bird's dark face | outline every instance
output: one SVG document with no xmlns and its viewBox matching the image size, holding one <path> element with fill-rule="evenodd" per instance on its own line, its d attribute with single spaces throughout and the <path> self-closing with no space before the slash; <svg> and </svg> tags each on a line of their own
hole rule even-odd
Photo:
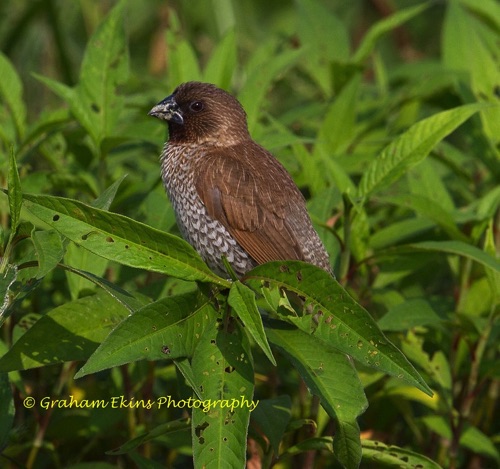
<svg viewBox="0 0 500 469">
<path fill-rule="evenodd" d="M 207 142 L 224 145 L 234 144 L 249 138 L 245 112 L 237 100 L 228 93 L 208 83 L 188 82 L 177 87 L 172 94 L 152 108 L 148 114 L 168 122 L 169 128 L 169 137 L 170 141 L 191 143 L 195 142 L 200 143 Z"/>
</svg>

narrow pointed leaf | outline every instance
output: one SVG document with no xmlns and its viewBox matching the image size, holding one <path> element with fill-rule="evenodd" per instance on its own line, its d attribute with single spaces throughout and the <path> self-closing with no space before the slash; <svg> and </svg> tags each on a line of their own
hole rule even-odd
<svg viewBox="0 0 500 469">
<path fill-rule="evenodd" d="M 248 71 L 248 76 L 242 89 L 238 97 L 246 112 L 248 117 L 248 127 L 251 133 L 255 129 L 259 116 L 259 109 L 272 82 L 278 78 L 276 77 L 286 69 L 294 65 L 304 54 L 304 49 L 282 51 L 278 54 L 273 56 L 266 54 L 261 63 L 255 64 L 255 68 Z M 267 73 L 261 73 L 264 68 Z M 271 54 L 276 52 L 272 49 Z M 265 44 L 263 47 L 269 49 Z"/>
<path fill-rule="evenodd" d="M 346 152 L 348 146 L 354 138 L 356 115 L 356 106 L 352 103 L 356 103 L 361 81 L 361 74 L 356 74 L 340 92 L 333 103 L 329 106 L 320 128 L 318 134 L 315 150 L 319 155 L 327 154 L 330 159 L 332 154 L 338 155 Z M 317 152 L 317 147 L 321 145 L 324 147 L 323 152 Z"/>
<path fill-rule="evenodd" d="M 362 440 L 363 452 L 363 462 L 367 464 L 374 464 L 378 467 L 397 467 L 403 469 L 425 468 L 426 469 L 443 469 L 438 464 L 425 456 L 414 452 L 410 450 L 392 445 L 387 445 L 378 441 Z"/>
<path fill-rule="evenodd" d="M 333 347 L 319 340 L 315 336 L 308 334 L 301 330 L 282 322 L 271 321 L 267 330 L 269 339 L 291 362 L 298 371 L 311 392 L 320 398 L 322 405 L 329 415 L 336 420 L 337 429 L 333 443 L 335 457 L 346 467 L 358 467 L 361 456 L 360 433 L 356 419 L 367 407 L 367 403 L 363 388 L 353 365 L 347 355 L 338 351 Z"/>
<path fill-rule="evenodd" d="M 94 141 L 98 142 L 100 131 L 95 126 L 94 122 L 92 120 L 92 116 L 85 102 L 80 99 L 80 97 L 75 88 L 70 87 L 53 79 L 36 74 L 34 74 L 35 78 L 41 82 L 66 102 L 69 106 L 72 114 L 83 128 L 88 132 Z"/>
<path fill-rule="evenodd" d="M 495 272 L 500 272 L 500 262 L 491 255 L 472 245 L 459 241 L 426 241 L 424 242 L 416 243 L 409 245 L 411 248 L 419 250 L 435 251 L 449 254 L 453 254 L 468 258 L 479 263 Z"/>
<path fill-rule="evenodd" d="M 128 317 L 110 334 L 75 376 L 77 378 L 105 369 L 143 359 L 153 360 L 164 359 L 172 359 L 191 356 L 198 339 L 203 333 L 208 323 L 214 320 L 214 307 L 209 303 L 198 304 L 198 292 L 164 298 L 145 306 Z"/>
<path fill-rule="evenodd" d="M 11 113 L 18 139 L 22 139 L 24 136 L 26 124 L 26 107 L 24 103 L 22 95 L 23 91 L 22 86 L 22 82 L 14 67 L 6 56 L 2 53 L 0 53 L 0 75 L 2 78 L 0 81 L 0 96 L 8 107 Z"/>
<path fill-rule="evenodd" d="M 50 311 L 42 317 L 26 332 L 17 340 L 9 351 L 0 360 L 0 371 L 23 370 L 62 362 L 87 359 L 115 326 L 128 315 L 129 311 L 102 290 L 95 295 L 82 298 L 75 301 L 66 303 Z"/>
<path fill-rule="evenodd" d="M 428 2 L 405 9 L 401 10 L 390 16 L 379 21 L 369 29 L 355 53 L 353 59 L 354 62 L 363 62 L 373 50 L 378 39 L 383 35 L 399 26 L 422 12 L 430 6 Z"/>
<path fill-rule="evenodd" d="M 87 116 L 86 121 L 91 125 L 87 130 L 93 134 L 97 144 L 101 143 L 104 138 L 112 134 L 116 122 L 124 105 L 124 99 L 116 94 L 116 87 L 127 80 L 129 72 L 129 65 L 127 45 L 123 14 L 125 2 L 120 0 L 105 19 L 98 27 L 90 39 L 83 58 L 79 84 L 75 90 L 83 110 Z"/>
<path fill-rule="evenodd" d="M 64 249 L 60 235 L 56 230 L 50 230 L 46 231 L 33 231 L 31 238 L 35 247 L 37 258 L 38 258 L 39 268 L 36 278 L 41 279 L 57 266 L 60 261 L 61 261 L 64 254 Z"/>
<path fill-rule="evenodd" d="M 91 273 L 74 268 L 76 267 L 60 264 L 60 267 L 67 271 L 71 272 L 82 277 L 100 287 L 131 312 L 133 312 L 141 308 L 147 304 L 146 298 L 141 298 L 139 294 L 135 293 L 135 296 L 116 285 L 103 278 L 97 276 Z"/>
<path fill-rule="evenodd" d="M 160 425 L 130 440 L 123 444 L 117 449 L 105 452 L 108 455 L 116 455 L 125 454 L 133 450 L 146 442 L 167 434 L 182 431 L 188 433 L 190 429 L 189 419 L 183 418 L 185 419 L 174 420 Z M 160 398 L 153 402 L 154 408 L 160 409 L 164 405 Z"/>
<path fill-rule="evenodd" d="M 203 73 L 204 81 L 216 84 L 224 89 L 229 89 L 234 71 L 236 67 L 236 49 L 235 32 L 234 30 L 230 30 L 219 43 L 213 53 Z"/>
<path fill-rule="evenodd" d="M 192 388 L 198 399 L 202 399 L 200 391 L 197 387 L 195 378 L 191 367 L 190 358 L 186 357 L 181 358 L 172 360 L 179 372 L 181 373 L 185 380 L 188 385 Z M 193 343 L 193 347 L 197 344 Z"/>
<path fill-rule="evenodd" d="M 103 277 L 110 262 L 103 257 L 95 254 L 75 243 L 67 242 L 63 261 L 66 265 L 70 265 L 76 269 L 90 273 L 98 277 Z M 83 276 L 78 276 L 70 275 L 66 272 L 67 283 L 70 293 L 72 299 L 77 299 L 87 292 L 93 290 L 94 286 Z"/>
<path fill-rule="evenodd" d="M 121 0 L 113 9 L 102 23 L 97 28 L 90 39 L 83 58 L 79 82 L 74 89 L 52 79 L 38 75 L 34 75 L 68 104 L 72 113 L 85 130 L 89 133 L 96 146 L 100 145 L 105 138 L 111 136 L 119 116 L 124 106 L 124 99 L 116 94 L 117 86 L 127 80 L 129 70 L 128 55 L 126 37 L 123 21 L 123 10 L 125 2 Z"/>
<path fill-rule="evenodd" d="M 290 315 L 282 317 L 309 334 L 314 334 L 317 340 L 321 340 L 340 351 L 351 356 L 365 365 L 404 380 L 428 394 L 432 394 L 430 388 L 402 353 L 384 335 L 368 312 L 351 297 L 336 280 L 323 270 L 309 264 L 297 261 L 272 262 L 256 267 L 245 276 L 244 282 L 253 285 L 257 290 L 264 281 L 271 286 L 278 286 L 294 292 L 306 299 L 305 314 L 300 317 Z"/>
<path fill-rule="evenodd" d="M 451 213 L 440 206 L 435 199 L 423 195 L 415 194 L 402 194 L 400 195 L 394 194 L 390 197 L 381 198 L 385 203 L 399 205 L 413 210 L 421 216 L 430 219 L 439 226 L 452 238 L 466 243 L 469 239 L 460 231 Z"/>
<path fill-rule="evenodd" d="M 407 131 L 387 146 L 377 158 L 373 160 L 364 173 L 359 185 L 359 195 L 365 197 L 391 184 L 403 175 L 408 169 L 426 158 L 435 145 L 449 134 L 474 114 L 486 106 L 481 104 L 470 104 L 436 114 L 415 124 Z"/>
<path fill-rule="evenodd" d="M 213 274 L 193 248 L 180 238 L 160 231 L 121 215 L 94 208 L 74 200 L 50 196 L 24 194 L 24 206 L 29 212 L 77 244 L 102 257 L 129 266 L 162 273 L 187 280 L 215 283 L 224 286 L 230 286 L 229 282 Z"/>
<path fill-rule="evenodd" d="M 229 305 L 234 309 L 238 316 L 242 321 L 246 328 L 258 345 L 266 355 L 274 366 L 276 366 L 276 362 L 274 358 L 265 334 L 261 316 L 256 303 L 254 292 L 238 281 L 232 283 L 228 299 Z"/>
<path fill-rule="evenodd" d="M 196 348 L 192 361 L 192 369 L 203 401 L 212 405 L 208 411 L 200 407 L 192 409 L 192 423 L 193 453 L 195 467 L 214 468 L 244 468 L 246 461 L 246 446 L 248 427 L 251 410 L 254 406 L 252 401 L 254 386 L 253 368 L 250 354 L 246 348 L 243 333 L 235 323 L 231 331 L 220 329 L 215 322 L 205 332 Z"/>
<path fill-rule="evenodd" d="M 249 429 L 251 433 L 255 422 L 259 432 L 263 431 L 273 449 L 275 454 L 279 454 L 280 445 L 286 431 L 292 415 L 292 403 L 290 395 L 282 395 L 264 400 L 260 400 L 259 404 L 251 414 L 252 424 Z"/>
<path fill-rule="evenodd" d="M 109 210 L 110 207 L 122 182 L 126 178 L 126 174 L 119 179 L 115 181 L 112 185 L 107 188 L 92 202 L 92 206 L 98 208 L 105 210 Z"/>
</svg>

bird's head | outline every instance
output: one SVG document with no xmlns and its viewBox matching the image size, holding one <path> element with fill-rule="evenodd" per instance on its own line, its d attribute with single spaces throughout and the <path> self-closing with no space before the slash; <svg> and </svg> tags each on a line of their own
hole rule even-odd
<svg viewBox="0 0 500 469">
<path fill-rule="evenodd" d="M 188 82 L 178 86 L 173 93 L 152 108 L 148 114 L 168 122 L 170 141 L 191 143 L 200 143 L 209 142 L 213 144 L 225 146 L 241 142 L 249 138 L 245 112 L 240 104 L 232 95 L 212 84 L 197 82 Z"/>
</svg>

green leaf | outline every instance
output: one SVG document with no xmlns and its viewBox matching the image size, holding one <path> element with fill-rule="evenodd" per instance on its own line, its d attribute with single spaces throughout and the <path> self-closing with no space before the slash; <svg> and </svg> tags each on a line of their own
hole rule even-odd
<svg viewBox="0 0 500 469">
<path fill-rule="evenodd" d="M 103 278 L 96 276 L 92 273 L 80 270 L 72 266 L 61 264 L 60 267 L 77 275 L 81 276 L 103 289 L 117 301 L 120 303 L 131 312 L 133 312 L 145 306 L 149 300 L 140 297 L 136 292 L 135 296 Z"/>
<path fill-rule="evenodd" d="M 90 252 L 71 242 L 67 247 L 64 260 L 66 264 L 70 265 L 74 268 L 88 272 L 99 277 L 103 276 L 109 264 L 108 260 Z M 109 208 L 116 195 L 119 186 L 126 176 L 123 176 L 101 193 L 91 204 L 94 207 L 105 210 L 109 210 Z M 67 275 L 72 271 L 66 270 L 68 284 L 72 299 L 78 299 L 84 291 L 93 288 L 91 282 L 81 275 Z"/>
<path fill-rule="evenodd" d="M 333 452 L 333 438 L 329 436 L 325 436 L 323 437 L 317 437 L 309 438 L 298 443 L 286 449 L 284 454 L 291 455 L 295 455 L 310 451 L 324 451 Z M 343 466 L 346 467 L 358 467 L 359 463 L 355 466 Z"/>
<path fill-rule="evenodd" d="M 248 127 L 251 134 L 256 126 L 259 115 L 259 110 L 272 82 L 277 79 L 278 75 L 288 68 L 292 66 L 303 56 L 305 51 L 303 49 L 282 51 L 278 54 L 276 51 L 276 45 L 271 43 L 268 44 L 264 43 L 259 50 L 254 54 L 252 63 L 248 65 L 247 70 L 248 75 L 243 87 L 239 93 L 238 97 L 246 112 L 248 117 Z M 266 69 L 266 73 L 261 72 Z"/>
<path fill-rule="evenodd" d="M 442 320 L 428 301 L 422 298 L 411 298 L 389 309 L 385 315 L 378 321 L 378 326 L 385 331 L 404 331 L 412 328 L 440 323 Z"/>
<path fill-rule="evenodd" d="M 27 331 L 17 340 L 9 351 L 0 360 L 0 371 L 23 370 L 62 362 L 87 359 L 115 326 L 128 315 L 130 312 L 106 293 L 102 291 L 94 295 L 63 304 L 44 315 Z"/>
<path fill-rule="evenodd" d="M 397 11 L 397 12 L 390 16 L 379 21 L 369 29 L 355 53 L 352 59 L 353 62 L 361 62 L 365 60 L 373 50 L 375 47 L 376 43 L 380 37 L 401 25 L 422 12 L 429 7 L 430 3 L 426 2 L 416 6 Z"/>
<path fill-rule="evenodd" d="M 116 180 L 113 184 L 106 189 L 90 204 L 94 207 L 105 210 L 109 210 L 112 203 L 121 184 L 126 177 L 124 174 L 120 179 Z"/>
<path fill-rule="evenodd" d="M 448 111 L 444 111 L 414 124 L 411 128 L 388 145 L 377 158 L 373 160 L 364 173 L 359 185 L 359 195 L 365 198 L 377 191 L 390 185 L 404 174 L 408 169 L 426 158 L 435 145 L 475 113 L 484 108 L 483 104 L 472 104 L 459 107 Z"/>
<path fill-rule="evenodd" d="M 483 454 L 494 459 L 499 462 L 500 458 L 500 454 L 489 437 L 485 435 L 478 429 L 467 424 L 460 438 L 460 442 L 461 446 L 467 447 L 475 453 Z M 443 416 L 437 415 L 430 415 L 422 417 L 421 421 L 431 430 L 441 436 L 448 439 L 452 439 L 452 431 L 449 423 Z"/>
<path fill-rule="evenodd" d="M 308 334 L 314 334 L 315 338 L 354 358 L 365 365 L 404 380 L 431 396 L 431 391 L 422 378 L 404 356 L 384 335 L 368 312 L 351 297 L 334 278 L 318 267 L 299 261 L 288 261 L 286 262 L 271 262 L 252 269 L 243 279 L 244 283 L 249 283 L 257 289 L 261 287 L 262 282 L 292 291 L 306 299 L 305 314 L 300 317 L 287 316 L 282 317 Z"/>
<path fill-rule="evenodd" d="M 330 171 L 325 171 L 324 168 L 323 161 L 328 162 L 333 161 L 332 159 L 328 159 L 325 152 L 325 158 L 321 158 L 322 154 L 317 157 L 312 157 L 311 153 L 305 144 L 296 143 L 292 147 L 294 155 L 300 166 L 301 171 L 295 176 L 295 180 L 299 187 L 309 185 L 312 194 L 316 195 L 317 192 L 321 192 L 325 190 L 327 186 L 327 179 L 331 176 Z M 316 145 L 315 150 L 320 148 Z"/>
<path fill-rule="evenodd" d="M 261 316 L 256 303 L 254 292 L 239 281 L 234 281 L 231 286 L 228 298 L 228 303 L 234 310 L 245 326 L 247 330 L 274 366 L 277 366 L 271 350 L 267 340 Z"/>
<path fill-rule="evenodd" d="M 189 81 L 201 81 L 202 76 L 195 51 L 189 42 L 182 37 L 182 28 L 179 19 L 172 8 L 169 12 L 169 27 L 166 32 L 166 39 L 168 54 L 167 61 L 168 59 L 169 80 L 177 86 L 178 84 Z"/>
<path fill-rule="evenodd" d="M 90 135 L 96 147 L 99 147 L 105 138 L 112 136 L 117 121 L 124 107 L 124 99 L 116 94 L 116 87 L 127 80 L 129 72 L 128 56 L 126 36 L 123 23 L 123 9 L 126 1 L 121 0 L 113 9 L 102 23 L 97 28 L 90 39 L 83 57 L 79 83 L 74 89 L 54 80 L 37 75 L 36 77 L 69 104 L 72 113 L 78 121 Z"/>
<path fill-rule="evenodd" d="M 448 406 L 452 406 L 452 398 L 451 394 L 452 384 L 452 375 L 448 358 L 443 352 L 439 350 L 433 353 L 425 351 L 424 338 L 410 330 L 407 333 L 405 339 L 402 343 L 402 349 L 406 355 L 424 371 L 440 390 L 439 399 Z"/>
<path fill-rule="evenodd" d="M 211 5 L 210 6 L 216 14 L 214 15 L 217 28 L 220 35 L 226 31 L 230 28 L 234 28 L 236 20 L 235 15 L 235 4 L 230 0 L 212 0 L 207 3 Z"/>
<path fill-rule="evenodd" d="M 457 224 L 452 215 L 446 210 L 440 206 L 436 199 L 427 196 L 415 194 L 394 194 L 390 197 L 383 197 L 379 200 L 389 204 L 393 204 L 408 208 L 415 211 L 419 215 L 433 221 L 437 225 L 443 229 L 450 237 L 463 242 L 467 242 L 468 238 L 457 228 Z"/>
<path fill-rule="evenodd" d="M 410 193 L 427 197 L 431 194 L 434 201 L 441 208 L 449 213 L 455 211 L 455 204 L 447 186 L 447 180 L 440 172 L 440 163 L 430 158 L 422 161 L 418 165 L 413 167 L 407 174 L 407 177 Z M 443 144 L 439 144 L 437 150 L 439 153 L 439 147 Z"/>
<path fill-rule="evenodd" d="M 356 187 L 349 175 L 345 169 L 338 160 L 331 157 L 326 146 L 320 145 L 315 145 L 313 159 L 306 150 L 304 154 L 308 156 L 308 160 L 303 157 L 303 165 L 311 165 L 316 164 L 319 162 L 323 163 L 319 170 L 325 180 L 329 181 L 331 185 L 335 185 L 341 193 L 349 193 L 354 194 L 356 190 Z"/>
<path fill-rule="evenodd" d="M 298 0 L 297 5 L 297 23 L 296 30 L 299 37 L 300 43 L 307 46 L 307 54 L 300 63 L 300 67 L 305 69 L 312 79 L 318 84 L 325 95 L 330 97 L 333 93 L 332 86 L 334 81 L 332 75 L 332 70 L 324 65 L 334 61 L 344 63 L 348 60 L 350 49 L 350 42 L 349 33 L 344 22 L 334 14 L 334 9 L 320 2 L 312 0 Z"/>
<path fill-rule="evenodd" d="M 345 153 L 354 136 L 356 113 L 356 104 L 361 81 L 361 74 L 357 74 L 344 87 L 336 97 L 332 104 L 328 108 L 317 135 L 315 150 L 321 145 L 325 147 L 324 152 L 328 154 L 330 159 L 334 155 L 339 155 Z"/>
<path fill-rule="evenodd" d="M 22 86 L 22 82 L 15 69 L 6 56 L 0 52 L 0 76 L 2 77 L 0 81 L 0 96 L 4 101 L 11 113 L 17 135 L 18 140 L 22 140 L 24 136 L 26 124 L 26 107 L 24 103 L 22 95 L 23 91 Z"/>
<path fill-rule="evenodd" d="M 376 250 L 393 246 L 400 243 L 408 238 L 414 238 L 422 233 L 430 231 L 435 225 L 434 223 L 427 219 L 417 218 L 410 218 L 398 222 L 394 222 L 390 225 L 386 227 L 378 229 L 370 238 L 370 247 Z"/>
<path fill-rule="evenodd" d="M 491 31 L 489 16 L 499 10 L 498 5 L 490 11 L 488 18 L 484 23 L 478 19 L 477 14 L 472 14 L 459 2 L 453 1 L 448 5 L 443 26 L 442 43 L 443 62 L 451 69 L 466 72 L 464 77 L 469 83 L 478 101 L 490 102 L 497 104 L 486 109 L 481 118 L 487 136 L 498 144 L 500 132 L 500 107 L 496 90 L 499 84 L 498 76 L 500 71 L 497 54 L 498 50 L 498 31 Z"/>
<path fill-rule="evenodd" d="M 111 136 L 119 116 L 122 111 L 124 104 L 123 98 L 116 96 L 116 87 L 128 80 L 129 70 L 127 43 L 123 18 L 124 0 L 118 2 L 105 19 L 98 27 L 89 40 L 82 62 L 80 78 L 76 91 L 77 95 L 77 100 L 81 102 L 82 110 L 86 116 L 87 129 L 94 138 L 96 145 L 100 144 L 105 138 Z"/>
<path fill-rule="evenodd" d="M 74 243 L 67 243 L 64 258 L 64 263 L 71 266 L 76 269 L 90 273 L 98 277 L 103 276 L 109 263 L 109 261 L 103 257 L 95 254 L 86 249 L 81 246 Z M 94 285 L 83 276 L 76 276 L 71 274 L 71 271 L 66 271 L 66 276 L 69 289 L 72 299 L 76 299 L 85 294 L 93 290 Z"/>
<path fill-rule="evenodd" d="M 468 9 L 484 19 L 486 24 L 493 24 L 497 32 L 500 32 L 500 5 L 494 0 L 483 0 L 480 2 L 473 0 L 460 0 L 461 5 L 462 5 Z"/>
<path fill-rule="evenodd" d="M 458 241 L 423 241 L 425 242 L 415 243 L 408 245 L 411 249 L 430 251 L 435 251 L 449 254 L 453 254 L 468 258 L 479 263 L 495 272 L 500 272 L 500 262 L 492 256 L 476 247 L 466 243 Z"/>
<path fill-rule="evenodd" d="M 190 358 L 185 357 L 178 359 L 174 359 L 173 361 L 177 369 L 181 374 L 185 381 L 193 390 L 195 394 L 198 399 L 202 399 L 200 392 L 196 385 L 196 381 L 194 376 L 190 362 Z M 193 349 L 196 346 L 197 342 L 192 342 Z M 196 339 L 200 338 L 197 335 Z"/>
<path fill-rule="evenodd" d="M 404 448 L 402 448 L 392 445 L 389 446 L 379 441 L 362 440 L 363 452 L 363 462 L 367 464 L 374 464 L 378 467 L 389 467 L 387 468 L 397 467 L 401 469 L 414 469 L 418 467 L 429 469 L 443 469 L 438 464 L 425 456 Z"/>
<path fill-rule="evenodd" d="M 0 452 L 7 446 L 14 419 L 15 411 L 12 387 L 9 381 L 8 373 L 0 373 Z"/>
<path fill-rule="evenodd" d="M 348 58 L 350 50 L 350 43 L 349 34 L 344 23 L 334 14 L 333 9 L 329 9 L 324 5 L 311 0 L 299 0 L 297 9 L 298 13 L 298 32 L 303 44 L 310 44 L 313 49 L 309 54 L 316 54 L 325 56 L 332 60 L 344 61 Z"/>
<path fill-rule="evenodd" d="M 497 271 L 491 271 L 489 268 L 486 272 L 488 281 L 492 295 L 492 302 L 496 303 L 496 304 L 500 303 L 500 273 Z M 495 236 L 495 229 L 494 225 L 493 220 L 491 220 L 486 231 L 484 242 L 484 252 L 493 257 L 496 255 Z"/>
<path fill-rule="evenodd" d="M 165 435 L 178 432 L 188 432 L 190 428 L 188 419 L 179 419 L 162 424 L 128 441 L 115 450 L 107 451 L 106 454 L 111 455 L 119 455 L 128 453 L 146 442 Z M 163 401 L 159 401 L 160 398 L 153 402 L 160 410 L 163 405 Z"/>
<path fill-rule="evenodd" d="M 366 397 L 353 364 L 345 354 L 338 351 L 331 345 L 327 344 L 316 337 L 283 322 L 273 321 L 268 324 L 268 338 L 291 362 L 301 375 L 312 394 L 319 397 L 322 405 L 329 415 L 336 420 L 336 433 L 333 441 L 334 453 L 337 459 L 346 467 L 358 467 L 361 456 L 359 429 L 356 419 L 367 407 Z"/>
<path fill-rule="evenodd" d="M 237 57 L 236 56 L 236 47 L 235 32 L 234 30 L 230 30 L 217 45 L 208 62 L 203 74 L 203 78 L 205 82 L 216 84 L 220 87 L 227 90 L 230 88 L 233 75 L 236 68 Z"/>
<path fill-rule="evenodd" d="M 229 282 L 213 274 L 190 245 L 176 236 L 165 233 L 123 216 L 94 208 L 74 200 L 50 196 L 24 194 L 24 206 L 32 214 L 77 244 L 102 257 L 129 266 L 162 273 L 187 280 L 215 283 L 229 288 Z"/>
<path fill-rule="evenodd" d="M 73 115 L 92 137 L 94 141 L 98 141 L 98 130 L 94 128 L 94 124 L 92 121 L 92 115 L 89 113 L 84 101 L 81 100 L 76 88 L 72 88 L 53 79 L 34 73 L 34 77 L 45 85 L 66 102 L 69 106 Z"/>
<path fill-rule="evenodd" d="M 89 251 L 71 242 L 67 247 L 64 262 L 81 271 L 88 272 L 98 277 L 103 276 L 109 264 L 108 260 Z M 87 290 L 91 290 L 93 286 L 91 282 L 81 275 L 76 276 L 70 274 L 71 271 L 67 270 L 66 273 L 68 285 L 72 299 L 77 299 Z M 125 176 L 116 181 L 104 191 L 92 202 L 91 206 L 104 210 L 108 210 L 114 198 L 119 187 Z"/>
<path fill-rule="evenodd" d="M 254 377 L 252 359 L 244 339 L 244 335 L 235 321 L 228 330 L 221 329 L 216 322 L 206 329 L 197 346 L 192 361 L 192 368 L 203 402 L 210 403 L 212 407 L 207 411 L 201 407 L 193 408 L 192 421 L 193 454 L 195 467 L 218 468 L 244 468 L 246 460 L 246 442 L 250 413 L 258 403 L 252 401 L 254 386 L 253 381 Z"/>
<path fill-rule="evenodd" d="M 20 180 L 15 156 L 13 148 L 11 148 L 10 157 L 10 162 L 8 176 L 8 196 L 11 221 L 11 227 L 10 242 L 11 242 L 17 230 L 20 220 L 20 215 L 22 204 L 22 193 Z"/>
<path fill-rule="evenodd" d="M 483 433 L 480 429 L 470 425 L 467 425 L 461 436 L 460 441 L 461 445 L 468 448 L 475 453 L 482 454 L 495 460 L 499 465 L 500 461 L 500 454 L 491 438 Z"/>
<path fill-rule="evenodd" d="M 259 404 L 251 414 L 251 421 L 250 432 L 252 432 L 252 427 L 255 423 L 259 432 L 263 432 L 271 445 L 276 455 L 280 454 L 280 445 L 286 430 L 292 414 L 291 410 L 292 404 L 290 396 L 286 395 L 276 397 L 259 401 Z"/>
<path fill-rule="evenodd" d="M 56 230 L 42 231 L 37 231 L 33 230 L 31 238 L 33 242 L 38 260 L 39 268 L 36 278 L 41 279 L 57 266 L 61 261 L 64 254 L 64 248 L 59 234 Z"/>
<path fill-rule="evenodd" d="M 127 318 L 119 325 L 113 331 L 100 346 L 74 377 L 78 378 L 108 368 L 143 359 L 153 360 L 168 359 L 173 359 L 192 356 L 193 350 L 208 324 L 214 320 L 215 312 L 213 306 L 206 302 L 199 304 L 198 291 L 187 294 L 164 298 L 143 307 Z"/>
</svg>

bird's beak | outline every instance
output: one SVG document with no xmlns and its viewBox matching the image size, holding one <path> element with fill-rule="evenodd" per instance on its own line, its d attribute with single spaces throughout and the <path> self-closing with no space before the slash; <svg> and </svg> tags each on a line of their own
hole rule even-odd
<svg viewBox="0 0 500 469">
<path fill-rule="evenodd" d="M 184 119 L 181 111 L 172 94 L 156 105 L 149 111 L 148 115 L 156 117 L 163 120 L 171 121 L 175 123 L 180 125 L 184 124 Z"/>
</svg>

